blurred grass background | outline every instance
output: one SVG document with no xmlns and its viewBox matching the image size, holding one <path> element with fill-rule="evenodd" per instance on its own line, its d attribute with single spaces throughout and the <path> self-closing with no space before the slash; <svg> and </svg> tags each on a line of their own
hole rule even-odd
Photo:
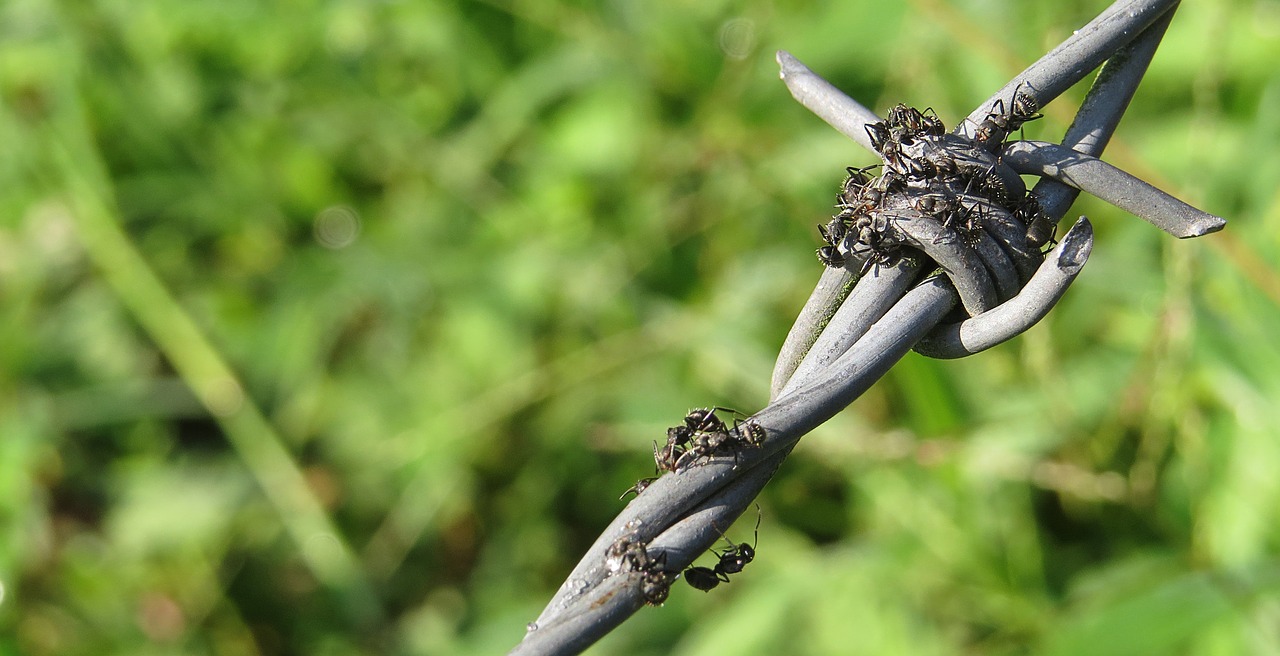
<svg viewBox="0 0 1280 656">
<path fill-rule="evenodd" d="M 1104 7 L 1104 2 L 704 2 L 247 2 L 8 0 L 0 13 L 0 654 L 494 654 L 510 649 L 589 543 L 622 505 L 616 495 L 652 470 L 650 442 L 693 405 L 762 406 L 776 349 L 821 269 L 811 253 L 845 167 L 874 161 L 794 103 L 778 80 L 772 52 L 783 47 L 876 111 L 900 101 L 934 108 L 950 123 Z M 758 558 L 746 572 L 708 595 L 678 584 L 665 608 L 645 610 L 593 649 L 596 654 L 1231 654 L 1280 652 L 1280 364 L 1279 335 L 1280 2 L 1191 2 L 1182 8 L 1106 158 L 1231 222 L 1224 233 L 1185 243 L 1087 197 L 1072 212 L 1093 217 L 1099 236 L 1091 263 L 1051 318 L 1014 342 L 962 362 L 909 357 L 852 408 L 804 440 L 763 496 Z M 1058 139 L 1084 89 L 1078 88 L 1026 128 L 1028 138 Z M 729 535 L 748 539 L 752 516 Z"/>
</svg>

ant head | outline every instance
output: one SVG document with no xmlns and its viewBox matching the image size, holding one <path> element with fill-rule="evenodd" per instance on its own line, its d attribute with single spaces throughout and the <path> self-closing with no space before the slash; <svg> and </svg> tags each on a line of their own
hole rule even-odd
<svg viewBox="0 0 1280 656">
<path fill-rule="evenodd" d="M 839 253 L 835 247 L 829 245 L 821 247 L 816 250 L 816 256 L 822 264 L 829 268 L 838 268 L 844 266 L 845 258 Z"/>
</svg>

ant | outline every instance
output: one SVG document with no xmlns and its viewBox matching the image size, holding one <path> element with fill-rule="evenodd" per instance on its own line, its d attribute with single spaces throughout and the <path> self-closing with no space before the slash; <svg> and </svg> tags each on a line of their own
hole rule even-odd
<svg viewBox="0 0 1280 656">
<path fill-rule="evenodd" d="M 887 125 L 883 122 L 867 123 L 864 127 L 872 147 L 877 153 L 884 155 L 888 145 L 892 143 L 892 135 Z"/>
<path fill-rule="evenodd" d="M 913 202 L 912 207 L 918 212 L 927 216 L 938 217 L 940 216 L 945 217 L 952 213 L 955 209 L 957 202 L 954 196 L 950 196 L 943 193 L 934 192 L 922 195 Z"/>
<path fill-rule="evenodd" d="M 1004 182 L 996 172 L 996 167 L 1000 165 L 1001 160 L 998 156 L 982 173 L 968 176 L 964 189 L 958 194 L 963 198 L 979 197 L 1003 206 L 1008 200 L 1009 192 Z"/>
<path fill-rule="evenodd" d="M 874 165 L 860 168 L 850 167 L 845 167 L 849 175 L 843 184 L 841 192 L 838 197 L 842 205 L 853 205 L 867 184 L 873 179 L 868 172 L 881 166 L 882 165 Z"/>
<path fill-rule="evenodd" d="M 707 408 L 697 408 L 689 411 L 680 425 L 668 428 L 666 444 L 660 447 L 655 440 L 654 445 L 654 459 L 658 471 L 675 471 L 682 467 L 681 463 L 687 454 L 695 449 L 715 449 L 720 443 L 708 447 L 709 435 L 727 434 L 729 429 L 723 421 L 714 413 L 718 410 L 737 413 L 731 409 L 714 406 Z"/>
<path fill-rule="evenodd" d="M 897 247 L 882 251 L 876 251 L 869 249 L 863 249 L 862 253 L 866 253 L 866 258 L 863 262 L 857 274 L 858 279 L 864 276 L 874 267 L 892 267 L 896 265 L 905 258 Z"/>
<path fill-rule="evenodd" d="M 678 425 L 667 429 L 667 444 L 672 448 L 678 448 L 682 450 L 687 447 L 696 432 L 686 425 Z"/>
<path fill-rule="evenodd" d="M 755 557 L 755 547 L 758 542 L 758 530 L 762 516 L 759 505 L 757 504 L 758 515 L 752 544 L 741 543 L 735 544 L 721 532 L 721 537 L 729 544 L 729 548 L 721 552 L 711 550 L 720 560 L 713 568 L 698 566 L 685 569 L 684 576 L 689 585 L 705 592 L 730 581 L 729 575 L 740 573 Z"/>
<path fill-rule="evenodd" d="M 888 169 L 892 171 L 903 173 L 908 177 L 915 177 L 922 170 L 916 159 L 903 152 L 902 146 L 905 138 L 907 144 L 912 142 L 914 136 L 905 134 L 903 129 L 898 127 L 892 128 L 884 122 L 867 123 L 864 127 L 873 148 L 881 157 Z"/>
<path fill-rule="evenodd" d="M 976 126 L 974 140 L 988 150 L 993 151 L 1003 144 L 1012 132 L 1019 130 L 1025 123 L 1044 117 L 1038 112 L 1039 104 L 1032 95 L 1021 91 L 1022 82 L 1015 89 L 1010 101 L 1008 113 L 1006 112 L 1003 99 L 997 99 L 990 114 Z"/>
<path fill-rule="evenodd" d="M 689 411 L 684 419 L 685 426 L 690 430 L 696 432 L 726 432 L 729 427 L 715 413 L 721 411 L 737 415 L 742 414 L 735 410 L 718 406 L 706 408 L 697 408 Z"/>
<path fill-rule="evenodd" d="M 731 409 L 716 407 L 691 409 L 685 417 L 682 424 L 668 428 L 666 444 L 661 447 L 654 441 L 654 452 L 655 464 L 658 471 L 676 471 L 683 456 L 695 446 L 695 441 L 708 433 L 727 433 L 728 427 L 714 413 L 718 410 L 737 413 Z"/>
<path fill-rule="evenodd" d="M 940 137 L 946 132 L 945 126 L 931 107 L 921 111 L 902 103 L 900 103 L 889 110 L 886 121 L 891 128 L 897 127 L 901 129 L 900 141 L 908 141 L 916 135 L 922 135 L 934 137 Z"/>
<path fill-rule="evenodd" d="M 1046 214 L 1035 196 L 1029 193 L 1015 205 L 1012 215 L 1027 226 L 1026 239 L 1027 245 L 1036 247 L 1051 246 L 1055 244 L 1056 226 L 1050 217 Z"/>
<path fill-rule="evenodd" d="M 641 576 L 640 581 L 641 595 L 648 605 L 657 606 L 662 605 L 668 597 L 671 582 L 674 580 L 673 573 L 666 570 L 666 551 L 661 552 L 655 557 L 650 557 L 643 543 L 638 540 L 634 533 L 629 533 L 622 536 L 606 549 L 606 566 L 611 575 L 627 572 L 639 572 Z"/>
<path fill-rule="evenodd" d="M 842 211 L 841 215 L 836 216 L 824 226 L 820 224 L 818 230 L 824 242 L 833 247 L 838 247 L 847 232 L 847 224 Z"/>
<path fill-rule="evenodd" d="M 726 427 L 724 431 L 701 431 L 697 433 L 687 451 L 682 454 L 675 464 L 675 470 L 678 471 L 683 469 L 699 459 L 713 454 L 722 446 L 730 441 L 732 437 Z"/>
<path fill-rule="evenodd" d="M 621 572 L 642 570 L 649 566 L 650 560 L 645 548 L 634 533 L 626 533 L 610 544 L 605 553 L 606 566 L 610 574 L 616 574 Z"/>
<path fill-rule="evenodd" d="M 863 250 L 878 253 L 885 252 L 892 245 L 888 243 L 889 222 L 887 217 L 882 213 L 877 212 L 872 215 L 859 217 L 857 221 L 851 226 L 851 235 L 856 235 L 854 239 L 856 245 L 865 246 Z"/>
</svg>

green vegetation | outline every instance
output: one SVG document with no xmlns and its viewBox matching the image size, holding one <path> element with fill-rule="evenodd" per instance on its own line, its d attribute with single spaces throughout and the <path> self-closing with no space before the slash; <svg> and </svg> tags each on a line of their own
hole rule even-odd
<svg viewBox="0 0 1280 656">
<path fill-rule="evenodd" d="M 814 225 L 827 216 L 844 168 L 874 161 L 793 102 L 777 77 L 772 52 L 783 47 L 877 111 L 904 100 L 954 121 L 1105 4 L 993 2 L 695 3 L 114 1 L 8 0 L 0 15 L 0 654 L 494 654 L 512 647 L 578 557 L 621 506 L 616 495 L 652 470 L 650 443 L 694 405 L 762 406 L 776 348 L 819 274 Z M 1224 233 L 1182 243 L 1111 207 L 1083 198 L 1073 211 L 1094 218 L 1099 240 L 1087 269 L 1051 318 L 1014 342 L 962 362 L 909 358 L 849 410 L 805 439 L 763 496 L 758 559 L 741 575 L 707 595 L 679 583 L 664 608 L 644 610 L 594 649 L 597 654 L 1242 654 L 1280 651 L 1280 277 L 1277 272 L 1280 158 L 1280 14 L 1269 3 L 1197 2 L 1183 6 L 1106 158 L 1231 222 Z M 1084 90 L 1076 89 L 1026 130 L 1029 137 L 1059 137 Z M 745 539 L 753 516 L 728 534 Z"/>
</svg>

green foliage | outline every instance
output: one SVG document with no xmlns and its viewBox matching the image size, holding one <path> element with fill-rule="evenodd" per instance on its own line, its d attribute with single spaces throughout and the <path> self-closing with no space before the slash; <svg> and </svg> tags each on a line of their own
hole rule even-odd
<svg viewBox="0 0 1280 656">
<path fill-rule="evenodd" d="M 821 269 L 810 253 L 845 167 L 873 160 L 795 104 L 777 79 L 772 51 L 784 47 L 875 110 L 904 100 L 953 120 L 1103 7 L 1103 3 L 755 3 L 173 2 L 11 0 L 0 8 L 0 654 L 493 653 L 507 650 L 621 503 L 615 496 L 651 470 L 649 443 L 693 405 L 762 406 L 775 350 Z M 1179 244 L 1108 205 L 1081 199 L 1100 236 L 1090 264 L 1051 318 L 1017 341 L 962 362 L 909 359 L 842 415 L 804 440 L 764 495 L 758 557 L 746 572 L 708 595 L 678 584 L 665 608 L 644 610 L 596 648 L 596 653 L 1227 654 L 1276 652 L 1280 537 L 1280 384 L 1276 108 L 1280 15 L 1267 4 L 1189 3 L 1181 8 L 1107 159 L 1231 221 L 1225 233 Z M 1026 129 L 1029 138 L 1060 136 L 1080 88 Z"/>
</svg>

